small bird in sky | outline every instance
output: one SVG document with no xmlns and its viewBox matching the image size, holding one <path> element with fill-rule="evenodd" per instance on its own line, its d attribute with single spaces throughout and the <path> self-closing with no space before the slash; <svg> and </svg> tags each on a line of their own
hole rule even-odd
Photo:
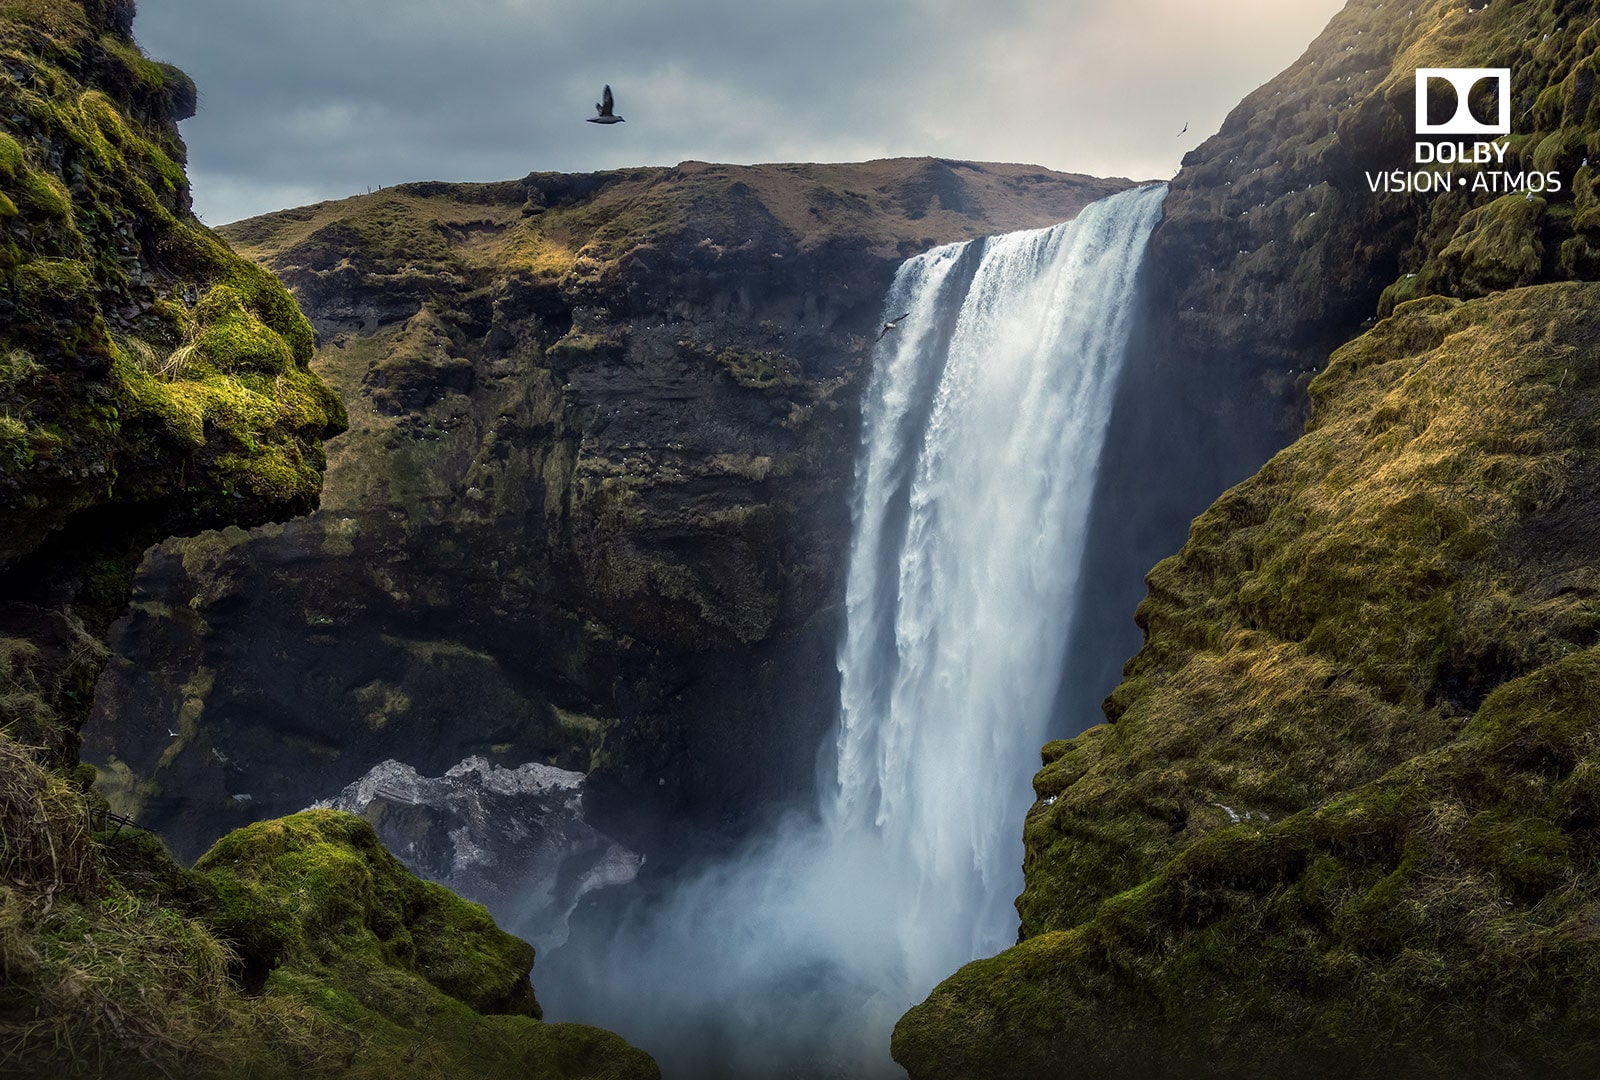
<svg viewBox="0 0 1600 1080">
<path fill-rule="evenodd" d="M 625 122 L 624 118 L 614 115 L 614 101 L 611 88 L 607 85 L 603 88 L 602 101 L 596 104 L 597 116 L 587 118 L 587 122 L 607 125 Z"/>
<path fill-rule="evenodd" d="M 909 316 L 910 312 L 907 312 L 884 324 L 876 340 L 881 341 L 886 334 L 892 330 L 896 329 L 899 323 Z"/>
<path fill-rule="evenodd" d="M 1189 130 L 1189 123 L 1185 122 L 1182 130 L 1179 132 L 1179 138 Z"/>
</svg>

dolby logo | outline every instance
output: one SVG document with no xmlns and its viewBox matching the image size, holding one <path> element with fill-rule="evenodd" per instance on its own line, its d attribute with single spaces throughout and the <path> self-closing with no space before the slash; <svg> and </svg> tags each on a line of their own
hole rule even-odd
<svg viewBox="0 0 1600 1080">
<path fill-rule="evenodd" d="M 1416 70 L 1416 135 L 1421 136 L 1449 136 L 1482 138 L 1509 135 L 1511 127 L 1510 68 L 1422 68 Z M 1456 106 L 1454 115 L 1442 123 L 1430 123 L 1429 98 L 1430 83 L 1435 80 L 1449 84 L 1454 90 Z M 1469 101 L 1472 92 L 1482 83 L 1491 83 L 1496 94 L 1497 116 L 1495 123 L 1484 123 L 1471 112 Z"/>
<path fill-rule="evenodd" d="M 1416 68 L 1414 168 L 1398 168 L 1364 174 L 1372 193 L 1431 194 L 1453 191 L 1479 196 L 1523 195 L 1528 199 L 1561 193 L 1565 187 L 1563 175 L 1555 170 L 1529 170 L 1524 162 L 1509 153 L 1512 109 L 1510 68 Z M 1442 105 L 1453 101 L 1453 111 L 1446 117 L 1430 110 L 1430 98 Z M 1493 119 L 1486 119 L 1483 114 L 1492 102 Z M 1475 99 L 1482 111 L 1475 113 L 1472 106 Z"/>
</svg>

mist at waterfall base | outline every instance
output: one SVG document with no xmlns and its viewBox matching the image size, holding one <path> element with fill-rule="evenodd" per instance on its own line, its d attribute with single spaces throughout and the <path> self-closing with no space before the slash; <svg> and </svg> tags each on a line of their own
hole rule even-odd
<svg viewBox="0 0 1600 1080">
<path fill-rule="evenodd" d="M 603 927 L 579 918 L 568 946 L 540 957 L 534 973 L 547 1018 L 604 1025 L 657 1056 L 668 1078 L 900 1076 L 887 1050 L 894 1021 L 963 963 L 1000 951 L 1015 941 L 1014 896 L 1021 890 L 1022 820 L 1058 686 L 1078 581 L 1094 479 L 1131 321 L 1133 282 L 1166 189 L 1154 184 L 1101 200 L 1064 225 L 937 248 L 902 265 L 884 308 L 886 319 L 910 313 L 876 348 L 857 467 L 837 731 L 822 752 L 817 806 L 750 841 L 737 855 L 679 877 L 662 895 L 634 900 Z"/>
</svg>

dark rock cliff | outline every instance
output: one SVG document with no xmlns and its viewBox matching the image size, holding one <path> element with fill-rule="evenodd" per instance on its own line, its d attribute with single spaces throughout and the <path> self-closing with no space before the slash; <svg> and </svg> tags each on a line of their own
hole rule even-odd
<svg viewBox="0 0 1600 1080">
<path fill-rule="evenodd" d="M 235 224 L 225 235 L 289 284 L 321 335 L 315 366 L 351 403 L 351 433 L 334 442 L 321 510 L 288 524 L 168 543 L 150 555 L 99 697 L 90 745 L 116 801 L 195 854 L 221 829 L 326 799 L 387 757 L 434 776 L 474 753 L 508 765 L 538 760 L 591 773 L 590 809 L 611 834 L 658 853 L 692 829 L 744 830 L 759 807 L 812 788 L 811 756 L 837 705 L 834 653 L 861 385 L 888 283 L 903 257 L 938 243 L 1063 220 L 1125 184 L 1022 167 L 913 159 L 850 165 L 721 166 L 701 164 L 480 185 L 415 184 Z"/>
<path fill-rule="evenodd" d="M 899 1023 L 893 1049 L 913 1077 L 1592 1075 L 1600 1056 L 1594 1007 L 1595 821 L 1586 794 L 1595 759 L 1596 551 L 1587 525 L 1596 494 L 1594 265 L 1596 5 L 1496 1 L 1349 5 L 1296 65 L 1246 99 L 1177 177 L 1151 253 L 1152 338 L 1139 362 L 1161 384 L 1213 385 L 1227 401 L 1177 425 L 1190 433 L 1245 407 L 1264 437 L 1309 401 L 1305 434 L 1196 518 L 1180 553 L 1151 570 L 1138 618 L 1145 642 L 1104 707 L 1108 723 L 1047 747 L 1027 825 L 1021 944 L 956 974 Z M 1474 191 L 1478 166 L 1452 169 L 1444 193 L 1374 193 L 1366 174 L 1412 169 L 1417 67 L 1511 67 L 1513 95 L 1505 171 L 1559 174 L 1560 191 Z"/>
</svg>

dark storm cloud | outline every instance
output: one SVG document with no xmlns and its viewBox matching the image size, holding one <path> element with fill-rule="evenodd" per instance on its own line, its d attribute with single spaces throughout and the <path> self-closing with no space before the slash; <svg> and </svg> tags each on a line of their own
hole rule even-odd
<svg viewBox="0 0 1600 1080">
<path fill-rule="evenodd" d="M 770 5 L 728 0 L 616 1 L 580 5 L 532 0 L 282 0 L 269 4 L 214 0 L 143 0 L 134 31 L 149 54 L 185 67 L 201 87 L 201 113 L 185 125 L 198 210 L 212 223 L 413 179 L 505 179 L 536 170 L 578 171 L 680 161 L 852 160 L 912 153 L 1029 161 L 1064 169 L 1143 176 L 1170 174 L 1183 148 L 1172 139 L 1186 118 L 1197 136 L 1213 129 L 1230 103 L 1292 59 L 1338 5 L 1334 0 L 1245 0 L 1195 19 L 1188 0 L 1052 0 L 800 0 Z M 627 124 L 604 128 L 582 123 L 608 81 Z"/>
</svg>

